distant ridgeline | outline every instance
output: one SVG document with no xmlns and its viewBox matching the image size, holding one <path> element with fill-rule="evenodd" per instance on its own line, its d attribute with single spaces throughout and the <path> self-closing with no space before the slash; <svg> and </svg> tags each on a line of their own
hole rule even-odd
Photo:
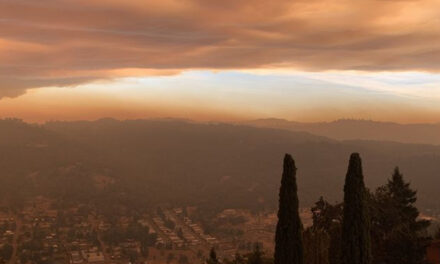
<svg viewBox="0 0 440 264">
<path fill-rule="evenodd" d="M 239 125 L 211 123 L 205 124 L 176 120 L 141 120 L 119 121 L 108 118 L 96 121 L 52 122 L 41 125 L 29 124 L 16 120 L 0 120 L 0 195 L 10 204 L 19 204 L 27 197 L 39 194 L 46 194 L 65 201 L 93 201 L 102 206 L 112 203 L 124 203 L 134 206 L 154 206 L 161 203 L 180 205 L 197 205 L 212 208 L 248 208 L 254 210 L 275 209 L 278 201 L 275 195 L 279 187 L 280 159 L 287 151 L 294 156 L 299 167 L 298 183 L 301 206 L 311 206 L 322 195 L 330 201 L 342 201 L 342 187 L 346 170 L 346 156 L 355 151 L 362 153 L 367 184 L 372 190 L 386 182 L 395 166 L 399 166 L 406 178 L 418 192 L 418 206 L 423 209 L 439 210 L 440 162 L 440 146 L 371 141 L 339 141 L 307 133 Z"/>
<path fill-rule="evenodd" d="M 339 140 L 355 140 L 359 139 L 368 140 L 390 141 L 408 143 L 431 144 L 440 145 L 440 123 L 432 124 L 401 124 L 389 122 L 380 122 L 368 120 L 346 119 L 342 119 L 331 122 L 303 123 L 281 119 L 275 119 L 261 119 L 243 122 L 243 124 L 259 127 L 290 130 L 291 131 L 302 131 L 311 133 L 316 135 L 320 135 Z"/>
</svg>

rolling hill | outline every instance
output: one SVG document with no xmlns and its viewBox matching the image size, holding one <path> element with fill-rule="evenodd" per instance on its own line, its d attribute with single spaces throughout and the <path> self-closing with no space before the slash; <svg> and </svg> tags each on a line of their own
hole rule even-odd
<svg viewBox="0 0 440 264">
<path fill-rule="evenodd" d="M 243 124 L 252 126 L 279 129 L 284 129 L 292 131 L 305 131 L 316 135 L 320 135 L 339 140 L 365 140 L 392 141 L 404 143 L 429 144 L 440 145 L 440 124 L 401 124 L 389 122 L 379 122 L 367 120 L 360 120 L 342 119 L 331 122 L 309 123 L 304 123 L 289 121 L 282 119 L 259 119 L 245 122 Z"/>
<path fill-rule="evenodd" d="M 426 209 L 439 210 L 438 206 L 440 179 L 440 146 L 383 141 L 350 140 L 340 141 L 303 132 L 218 123 L 199 123 L 175 120 L 133 120 L 121 121 L 110 119 L 103 119 L 98 121 L 52 122 L 41 125 L 27 124 L 16 120 L 0 121 L 1 134 L 0 147 L 0 180 L 3 186 L 1 192 L 25 192 L 29 194 L 46 193 L 62 197 L 81 196 L 86 200 L 96 198 L 102 189 L 95 179 L 110 179 L 105 187 L 106 194 L 119 192 L 129 196 L 132 202 L 144 202 L 152 206 L 159 203 L 188 204 L 204 205 L 214 207 L 275 208 L 284 152 L 292 153 L 298 168 L 299 195 L 302 205 L 310 205 L 322 195 L 331 200 L 341 200 L 342 190 L 349 154 L 358 151 L 363 157 L 366 182 L 371 189 L 386 182 L 394 167 L 398 165 L 406 177 L 418 191 L 419 205 Z"/>
</svg>

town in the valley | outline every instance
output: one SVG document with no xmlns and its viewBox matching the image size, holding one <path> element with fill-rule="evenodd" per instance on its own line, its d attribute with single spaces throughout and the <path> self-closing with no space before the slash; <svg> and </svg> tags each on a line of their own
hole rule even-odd
<svg viewBox="0 0 440 264">
<path fill-rule="evenodd" d="M 211 249 L 215 249 L 220 258 L 231 258 L 237 253 L 248 253 L 257 245 L 267 254 L 273 254 L 274 231 L 277 218 L 275 212 L 253 214 L 247 210 L 227 209 L 208 219 L 201 219 L 195 207 L 161 207 L 131 216 L 129 212 L 115 216 L 101 215 L 87 205 L 81 205 L 59 208 L 54 200 L 39 197 L 24 204 L 20 210 L 2 207 L 0 212 L 1 254 L 1 263 L 16 264 L 39 263 L 74 264 L 91 263 L 139 263 L 150 264 L 173 263 L 204 263 Z M 302 210 L 301 214 L 305 220 L 305 225 L 310 219 L 309 210 Z"/>
</svg>

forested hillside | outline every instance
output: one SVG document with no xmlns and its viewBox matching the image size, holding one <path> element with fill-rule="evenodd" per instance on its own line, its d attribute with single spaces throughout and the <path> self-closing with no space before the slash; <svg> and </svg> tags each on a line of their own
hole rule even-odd
<svg viewBox="0 0 440 264">
<path fill-rule="evenodd" d="M 338 141 L 302 132 L 224 124 L 204 124 L 175 120 L 144 120 L 122 121 L 105 119 L 91 122 L 53 122 L 42 125 L 27 124 L 16 120 L 1 120 L 0 158 L 2 195 L 18 192 L 27 195 L 42 193 L 65 197 L 127 200 L 136 203 L 150 205 L 161 203 L 191 204 L 206 205 L 213 207 L 275 208 L 281 172 L 280 160 L 284 153 L 292 153 L 298 168 L 298 180 L 300 203 L 310 206 L 323 194 L 330 201 L 341 200 L 344 175 L 349 154 L 356 151 L 363 155 L 367 187 L 374 188 L 385 183 L 397 165 L 418 192 L 420 207 L 434 209 L 440 196 L 436 188 L 440 185 L 440 147 L 434 146 L 372 141 Z M 117 199 L 108 194 L 118 194 Z"/>
</svg>

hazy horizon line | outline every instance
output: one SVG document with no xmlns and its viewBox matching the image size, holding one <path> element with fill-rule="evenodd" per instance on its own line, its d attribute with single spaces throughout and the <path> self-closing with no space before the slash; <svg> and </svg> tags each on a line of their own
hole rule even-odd
<svg viewBox="0 0 440 264">
<path fill-rule="evenodd" d="M 257 118 L 233 120 L 200 120 L 188 118 L 176 117 L 171 116 L 155 117 L 131 118 L 121 118 L 109 116 L 103 116 L 98 118 L 66 119 L 50 119 L 38 121 L 34 121 L 26 120 L 26 118 L 16 117 L 8 116 L 10 117 L 0 117 L 0 121 L 14 120 L 18 120 L 28 124 L 43 124 L 55 122 L 96 122 L 106 120 L 112 120 L 121 122 L 126 121 L 178 121 L 192 123 L 202 123 L 206 124 L 213 123 L 219 123 L 239 125 L 249 125 L 249 122 L 258 121 L 279 121 L 291 123 L 304 124 L 330 124 L 345 121 L 368 122 L 379 124 L 411 125 L 440 125 L 440 121 L 436 122 L 411 122 L 407 123 L 389 120 L 390 121 L 383 121 L 371 119 L 359 118 L 347 118 L 343 117 L 331 120 L 313 121 L 299 121 L 275 117 L 261 118 Z"/>
</svg>

